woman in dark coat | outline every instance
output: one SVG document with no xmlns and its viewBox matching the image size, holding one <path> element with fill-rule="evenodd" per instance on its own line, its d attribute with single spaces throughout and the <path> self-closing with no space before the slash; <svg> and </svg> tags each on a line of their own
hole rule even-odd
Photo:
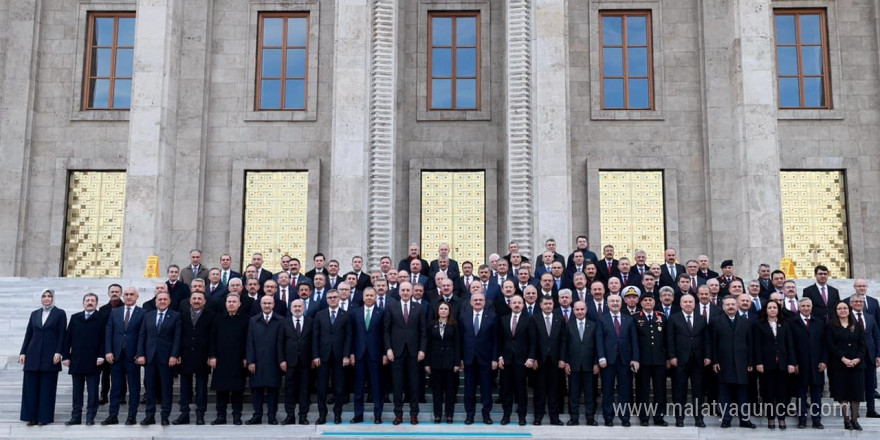
<svg viewBox="0 0 880 440">
<path fill-rule="evenodd" d="M 226 298 L 226 312 L 216 317 L 212 329 L 212 334 L 209 340 L 208 361 L 213 371 L 211 388 L 217 392 L 217 418 L 210 424 L 217 425 L 226 424 L 226 408 L 231 396 L 232 404 L 233 424 L 242 425 L 241 417 L 243 402 L 243 394 L 247 375 L 246 344 L 249 321 L 249 315 L 240 310 L 241 303 L 238 295 L 231 293 Z"/>
<path fill-rule="evenodd" d="M 447 423 L 452 423 L 455 400 L 455 378 L 458 374 L 461 360 L 460 335 L 459 331 L 460 327 L 451 315 L 451 309 L 449 303 L 442 303 L 438 306 L 437 317 L 428 329 L 428 337 L 425 364 L 425 370 L 431 375 L 434 419 L 434 423 L 440 423 L 444 406 Z"/>
<path fill-rule="evenodd" d="M 857 421 L 859 412 L 859 403 L 865 400 L 865 388 L 864 383 L 865 377 L 861 360 L 864 356 L 866 351 L 865 333 L 863 327 L 856 323 L 849 304 L 841 301 L 835 307 L 835 313 L 831 314 L 830 325 L 826 328 L 825 341 L 829 351 L 829 384 L 830 396 L 836 401 L 842 403 L 844 422 L 845 429 L 863 430 Z M 847 413 L 847 406 L 850 410 L 849 417 Z"/>
<path fill-rule="evenodd" d="M 789 331 L 789 325 L 784 323 L 780 315 L 780 308 L 777 302 L 770 301 L 765 306 L 755 332 L 755 358 L 756 368 L 761 377 L 761 388 L 763 404 L 767 410 L 768 429 L 775 429 L 777 419 L 780 429 L 786 429 L 785 414 L 790 398 L 788 391 L 789 374 L 794 373 L 795 360 L 789 360 L 789 354 L 791 350 L 791 335 Z"/>
<path fill-rule="evenodd" d="M 41 295 L 42 307 L 32 312 L 29 319 L 19 361 L 24 367 L 24 376 L 20 415 L 20 420 L 27 422 L 27 426 L 45 425 L 54 421 L 55 406 L 58 376 L 61 366 L 64 338 L 67 324 L 66 312 L 54 306 L 54 291 L 46 288 Z"/>
</svg>

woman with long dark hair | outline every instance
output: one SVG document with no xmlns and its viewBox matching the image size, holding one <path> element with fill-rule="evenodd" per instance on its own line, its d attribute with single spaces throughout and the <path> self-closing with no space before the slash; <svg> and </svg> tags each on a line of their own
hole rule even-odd
<svg viewBox="0 0 880 440">
<path fill-rule="evenodd" d="M 858 422 L 859 403 L 865 400 L 864 371 L 864 366 L 861 362 L 866 350 L 865 332 L 862 326 L 856 323 L 849 304 L 842 302 L 838 302 L 831 316 L 830 325 L 826 328 L 825 339 L 826 346 L 829 351 L 829 384 L 830 396 L 842 405 L 845 430 L 863 430 Z"/>
<path fill-rule="evenodd" d="M 434 418 L 434 423 L 440 423 L 444 410 L 447 423 L 452 423 L 455 403 L 455 378 L 458 374 L 461 361 L 461 354 L 459 326 L 451 313 L 451 306 L 444 302 L 437 306 L 437 317 L 429 328 L 425 364 L 425 371 L 431 375 Z"/>
<path fill-rule="evenodd" d="M 777 420 L 781 429 L 786 429 L 786 423 L 785 419 L 786 407 L 790 399 L 788 391 L 788 375 L 794 372 L 793 360 L 789 360 L 791 349 L 791 335 L 789 331 L 789 325 L 784 323 L 780 312 L 780 308 L 777 302 L 771 301 L 764 306 L 755 334 L 755 356 L 756 368 L 761 377 L 761 392 L 769 429 L 775 429 Z"/>
</svg>

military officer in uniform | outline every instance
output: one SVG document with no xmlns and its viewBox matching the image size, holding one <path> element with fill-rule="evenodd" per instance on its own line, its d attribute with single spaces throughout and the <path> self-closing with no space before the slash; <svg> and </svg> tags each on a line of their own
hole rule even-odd
<svg viewBox="0 0 880 440">
<path fill-rule="evenodd" d="M 667 359 L 666 340 L 664 331 L 667 324 L 667 317 L 662 313 L 654 310 L 655 301 L 652 296 L 646 296 L 641 299 L 641 311 L 633 316 L 638 337 L 640 360 L 640 366 L 637 376 L 637 403 L 641 404 L 641 410 L 639 415 L 641 426 L 649 426 L 649 415 L 646 410 L 649 403 L 650 390 L 653 386 L 654 393 L 654 424 L 658 426 L 668 426 L 664 420 L 666 404 L 666 381 Z"/>
<path fill-rule="evenodd" d="M 718 298 L 720 299 L 730 294 L 729 285 L 733 280 L 738 280 L 742 282 L 742 278 L 738 277 L 734 275 L 734 265 L 732 260 L 724 260 L 721 264 L 722 274 L 715 279 L 719 282 L 719 288 Z"/>
</svg>

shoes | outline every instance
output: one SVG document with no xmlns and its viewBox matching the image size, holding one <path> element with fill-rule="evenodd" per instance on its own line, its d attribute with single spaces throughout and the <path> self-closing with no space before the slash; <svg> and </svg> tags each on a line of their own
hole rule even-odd
<svg viewBox="0 0 880 440">
<path fill-rule="evenodd" d="M 526 426 L 527 424 L 527 422 L 525 418 L 520 418 L 518 422 L 519 426 Z"/>
<path fill-rule="evenodd" d="M 436 417 L 433 419 L 433 423 L 435 424 L 439 424 L 441 423 L 441 419 L 440 417 Z"/>
<path fill-rule="evenodd" d="M 847 430 L 852 430 L 853 428 L 853 426 L 851 422 L 847 420 L 845 420 L 844 423 L 844 429 Z"/>
<path fill-rule="evenodd" d="M 162 417 L 161 420 L 161 425 L 164 426 L 169 426 L 170 424 L 170 422 L 168 418 L 166 417 Z"/>
<path fill-rule="evenodd" d="M 65 425 L 66 426 L 79 425 L 82 423 L 80 419 L 73 419 L 73 418 L 64 423 Z"/>
<path fill-rule="evenodd" d="M 418 417 L 419 416 L 411 416 L 411 417 L 410 421 L 411 425 L 418 425 L 419 422 Z"/>
<path fill-rule="evenodd" d="M 505 416 L 504 415 L 500 421 L 501 426 L 502 425 L 506 425 L 510 423 L 510 417 L 506 415 Z"/>
<path fill-rule="evenodd" d="M 586 425 L 591 426 L 598 426 L 598 425 L 597 421 L 593 418 L 590 418 L 586 420 Z"/>
<path fill-rule="evenodd" d="M 334 417 L 334 424 L 340 424 L 342 423 L 342 419 L 341 414 L 336 414 Z"/>
<path fill-rule="evenodd" d="M 729 421 L 722 421 L 722 422 L 720 426 L 722 428 L 730 428 L 731 426 L 731 422 Z"/>
<path fill-rule="evenodd" d="M 156 422 L 154 417 L 145 417 L 140 423 L 141 426 L 147 426 L 154 425 Z"/>
<path fill-rule="evenodd" d="M 621 422 L 621 426 L 626 427 L 630 427 L 631 425 L 630 421 L 629 420 L 625 420 Z"/>
<path fill-rule="evenodd" d="M 702 420 L 695 421 L 695 426 L 699 428 L 705 428 L 706 426 L 703 420 L 701 419 Z"/>
<path fill-rule="evenodd" d="M 326 424 L 326 416 L 321 416 L 316 420 L 315 424 L 318 425 L 322 425 Z"/>
<path fill-rule="evenodd" d="M 183 415 L 181 415 L 171 423 L 174 425 L 186 425 L 190 424 L 190 420 L 189 416 Z"/>
<path fill-rule="evenodd" d="M 768 421 L 768 429 L 772 429 L 770 430 L 776 429 L 776 426 L 774 421 Z"/>
<path fill-rule="evenodd" d="M 785 430 L 787 428 L 786 423 L 785 421 L 779 421 L 779 426 L 778 426 L 780 430 Z"/>
<path fill-rule="evenodd" d="M 646 427 L 649 426 L 649 422 L 646 418 L 645 420 L 640 420 L 640 426 Z"/>
<path fill-rule="evenodd" d="M 557 418 L 558 419 L 552 420 L 551 420 L 550 424 L 556 426 L 563 426 L 564 424 L 562 421 Z"/>
<path fill-rule="evenodd" d="M 101 422 L 102 427 L 103 426 L 112 425 L 115 425 L 119 423 L 118 418 L 115 416 L 110 416 Z"/>
<path fill-rule="evenodd" d="M 684 421 L 682 420 L 676 420 L 675 423 L 675 427 L 684 427 Z"/>
<path fill-rule="evenodd" d="M 108 399 L 105 397 L 104 397 L 100 399 L 99 404 L 101 406 L 108 404 Z"/>
<path fill-rule="evenodd" d="M 300 417 L 298 422 L 300 426 L 301 425 L 308 425 L 309 423 L 306 417 Z"/>
<path fill-rule="evenodd" d="M 853 420 L 852 423 L 852 428 L 855 430 L 862 431 L 862 427 L 860 425 L 857 420 Z"/>
<path fill-rule="evenodd" d="M 610 420 L 608 421 L 607 421 L 603 424 L 607 427 L 612 427 L 614 426 L 614 422 Z"/>
<path fill-rule="evenodd" d="M 86 424 L 86 426 L 93 426 L 95 423 L 96 422 L 92 419 L 87 419 Z"/>
<path fill-rule="evenodd" d="M 472 416 L 468 416 L 467 418 L 466 416 L 465 422 L 464 420 L 465 425 L 472 425 L 474 422 L 474 420 Z"/>
<path fill-rule="evenodd" d="M 243 424 L 240 416 L 238 417 L 233 417 L 233 425 L 235 425 L 239 426 Z"/>
<path fill-rule="evenodd" d="M 816 429 L 824 429 L 824 425 L 820 422 L 814 422 L 812 425 L 813 428 Z"/>
<path fill-rule="evenodd" d="M 449 417 L 449 415 L 446 419 L 446 423 L 448 424 L 452 424 L 453 422 L 453 417 Z"/>
<path fill-rule="evenodd" d="M 869 418 L 880 418 L 880 414 L 879 414 L 875 411 L 870 411 L 866 413 L 866 417 Z"/>
<path fill-rule="evenodd" d="M 350 423 L 355 424 L 364 422 L 363 421 L 363 416 L 361 415 L 362 416 L 357 416 L 353 417 L 350 421 Z"/>
<path fill-rule="evenodd" d="M 196 425 L 205 425 L 205 421 L 204 416 L 197 416 L 196 421 Z"/>
<path fill-rule="evenodd" d="M 279 424 L 277 418 L 274 416 L 270 416 L 272 417 L 268 417 L 268 424 L 271 425 L 277 425 Z"/>
<path fill-rule="evenodd" d="M 663 419 L 657 419 L 654 421 L 654 425 L 656 426 L 660 426 L 664 427 L 668 426 L 668 423 Z"/>
<path fill-rule="evenodd" d="M 258 425 L 262 424 L 262 417 L 261 417 L 254 416 L 244 423 L 247 425 Z"/>
<path fill-rule="evenodd" d="M 49 423 L 39 422 L 36 424 L 39 426 L 45 426 Z"/>
<path fill-rule="evenodd" d="M 136 425 L 137 423 L 135 417 L 131 416 L 127 418 L 125 422 L 125 425 L 130 426 Z"/>
<path fill-rule="evenodd" d="M 568 426 L 575 426 L 579 425 L 579 423 L 577 419 L 573 419 L 572 417 L 566 424 Z"/>
<path fill-rule="evenodd" d="M 400 425 L 402 422 L 402 416 L 395 416 L 395 418 L 393 420 L 393 425 Z"/>
<path fill-rule="evenodd" d="M 483 423 L 487 425 L 492 425 L 493 423 L 493 421 L 489 415 L 483 417 Z"/>
<path fill-rule="evenodd" d="M 215 418 L 211 423 L 211 425 L 225 425 L 227 422 L 228 421 L 224 418 Z"/>
<path fill-rule="evenodd" d="M 381 417 L 378 417 L 374 418 L 374 424 L 379 425 L 383 423 Z"/>
<path fill-rule="evenodd" d="M 756 429 L 756 425 L 750 421 L 740 421 L 739 423 L 739 427 L 744 428 Z"/>
<path fill-rule="evenodd" d="M 539 419 L 535 419 L 533 422 L 533 426 L 540 426 L 542 425 L 542 421 Z"/>
</svg>

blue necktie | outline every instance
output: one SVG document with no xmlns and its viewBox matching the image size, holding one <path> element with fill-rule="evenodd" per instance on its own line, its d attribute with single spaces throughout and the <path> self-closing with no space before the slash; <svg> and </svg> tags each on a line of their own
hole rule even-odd
<svg viewBox="0 0 880 440">
<path fill-rule="evenodd" d="M 479 314 L 475 314 L 474 317 L 474 331 L 475 337 L 479 332 L 480 325 L 479 318 Z"/>
</svg>

